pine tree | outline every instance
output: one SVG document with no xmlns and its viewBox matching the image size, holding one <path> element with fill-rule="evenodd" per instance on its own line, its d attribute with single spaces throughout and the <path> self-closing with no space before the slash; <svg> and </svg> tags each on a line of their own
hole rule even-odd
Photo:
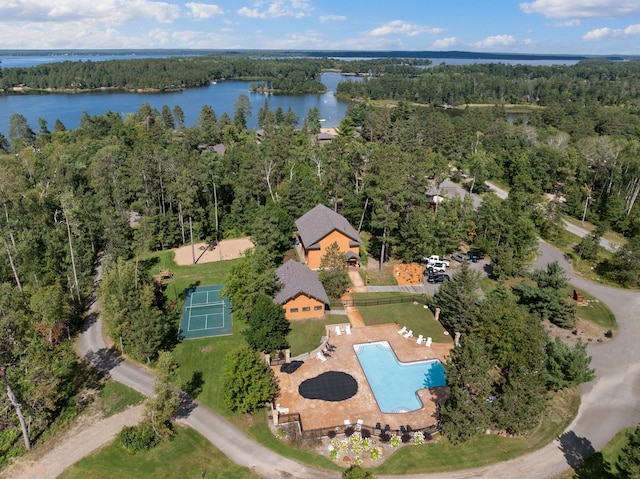
<svg viewBox="0 0 640 479">
<path fill-rule="evenodd" d="M 629 479 L 640 479 L 640 426 L 636 426 L 633 430 L 629 431 L 626 435 L 628 442 L 622 449 L 617 464 L 617 468 L 619 472 L 619 477 L 623 477 Z"/>
<path fill-rule="evenodd" d="M 451 355 L 445 366 L 447 382 L 448 400 L 441 406 L 440 415 L 443 433 L 454 443 L 464 442 L 473 436 L 486 430 L 491 424 L 491 410 L 492 406 L 489 400 L 493 393 L 491 380 L 489 374 L 492 367 L 482 341 L 472 336 L 463 336 L 460 346 L 452 350 Z"/>
<path fill-rule="evenodd" d="M 450 280 L 443 283 L 433 297 L 433 303 L 435 307 L 440 308 L 440 320 L 444 327 L 452 331 L 459 332 L 464 334 L 470 331 L 473 325 L 474 319 L 474 312 L 477 307 L 478 296 L 476 292 L 479 282 L 479 273 L 470 269 L 468 262 L 464 262 Z"/>
</svg>

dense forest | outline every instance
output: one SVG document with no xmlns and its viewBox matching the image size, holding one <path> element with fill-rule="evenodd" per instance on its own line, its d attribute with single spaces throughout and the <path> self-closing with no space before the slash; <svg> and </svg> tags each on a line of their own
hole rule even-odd
<svg viewBox="0 0 640 479">
<path fill-rule="evenodd" d="M 421 70 L 416 66 L 428 64 L 428 60 L 403 60 L 394 58 L 365 60 L 350 62 L 331 58 L 303 59 L 256 59 L 248 57 L 233 57 L 201 56 L 99 61 L 48 63 L 26 68 L 8 68 L 1 71 L 0 80 L 0 90 L 11 91 L 13 87 L 20 86 L 24 89 L 79 91 L 106 88 L 111 89 L 134 90 L 144 89 L 164 91 L 205 86 L 212 82 L 227 79 L 246 79 L 259 81 L 254 88 L 267 88 L 276 92 L 294 94 L 323 92 L 327 88 L 319 81 L 322 70 L 333 69 L 345 72 L 362 72 L 373 75 L 388 73 L 416 76 Z"/>
<path fill-rule="evenodd" d="M 342 83 L 336 93 L 342 97 L 384 100 L 402 100 L 439 106 L 444 104 L 453 105 L 483 103 L 513 104 L 546 106 L 562 103 L 574 103 L 580 108 L 593 105 L 606 106 L 617 106 L 635 109 L 640 106 L 640 61 L 618 62 L 603 60 L 586 60 L 572 66 L 541 66 L 496 64 L 475 64 L 463 66 L 438 65 L 425 70 L 420 76 L 412 78 L 390 74 L 355 84 Z"/>
<path fill-rule="evenodd" d="M 336 209 L 367 234 L 369 253 L 384 262 L 391 256 L 407 261 L 419 260 L 425 253 L 449 254 L 467 242 L 491 255 L 496 279 L 520 275 L 536 252 L 538 236 L 553 237 L 562 227 L 562 214 L 587 219 L 604 231 L 614 228 L 630 240 L 612 259 L 612 278 L 622 284 L 640 286 L 640 211 L 636 200 L 640 189 L 640 112 L 629 102 L 584 101 L 588 85 L 597 85 L 599 98 L 612 98 L 638 90 L 637 64 L 593 65 L 595 82 L 579 77 L 588 67 L 554 69 L 526 67 L 517 70 L 556 88 L 555 93 L 543 96 L 547 105 L 510 121 L 503 106 L 449 110 L 414 105 L 430 98 L 428 78 L 451 79 L 455 72 L 440 66 L 414 78 L 389 75 L 369 80 L 351 94 L 362 99 L 352 104 L 332 143 L 320 146 L 308 125 L 300 130 L 293 116 L 269 110 L 267 102 L 258 115 L 263 136 L 247 129 L 242 97 L 233 116 L 220 115 L 205 105 L 194 127 L 185 127 L 180 108 L 156 110 L 145 104 L 126 118 L 112 112 L 92 117 L 84 115 L 77 130 L 69 131 L 58 121 L 51 130 L 43 120 L 35 130 L 19 113 L 12 117 L 8 139 L 0 137 L 0 373 L 7 394 L 0 399 L 0 456 L 7 458 L 19 450 L 23 435 L 36 440 L 58 419 L 82 408 L 79 392 L 89 379 L 78 364 L 71 346 L 93 283 L 94 266 L 99 254 L 103 254 L 113 304 L 105 306 L 108 330 L 126 353 L 142 361 L 152 360 L 167 343 L 174 318 L 138 260 L 147 251 L 176 247 L 189 241 L 189 221 L 197 238 L 205 240 L 248 234 L 267 250 L 281 255 L 292 247 L 294 220 L 320 202 Z M 494 179 L 510 189 L 507 201 L 488 194 L 477 210 L 470 199 L 451 199 L 432 209 L 425 193 L 451 177 L 475 193 L 483 193 L 485 180 Z M 492 85 L 503 84 L 517 92 L 525 74 L 506 74 L 511 68 L 499 65 L 470 67 L 458 73 L 460 81 L 442 84 L 454 91 L 462 84 L 495 94 Z M 258 67 L 245 60 L 215 71 L 212 66 L 202 81 L 219 76 L 256 74 Z M 525 315 L 510 293 L 498 292 L 486 306 L 499 319 L 502 305 Z M 380 108 L 368 101 L 379 84 L 382 93 L 393 79 L 395 87 L 380 96 L 398 98 L 394 108 Z M 176 70 L 165 77 L 181 84 L 199 69 L 188 69 L 189 61 L 175 59 Z M 141 61 L 113 69 L 131 79 L 155 62 Z M 320 59 L 295 68 L 313 77 L 324 65 Z M 469 347 L 472 353 L 493 346 L 487 325 L 486 343 Z M 224 155 L 198 146 L 224 143 Z M 259 60 L 260 68 L 277 70 L 275 64 Z M 139 225 L 130 226 L 132 211 L 140 215 Z M 519 384 L 515 368 L 508 385 Z M 575 93 L 581 101 L 559 101 Z M 576 89 L 564 91 L 566 79 Z M 65 68 L 83 70 L 87 63 Z M 94 77 L 96 86 L 109 79 Z"/>
</svg>

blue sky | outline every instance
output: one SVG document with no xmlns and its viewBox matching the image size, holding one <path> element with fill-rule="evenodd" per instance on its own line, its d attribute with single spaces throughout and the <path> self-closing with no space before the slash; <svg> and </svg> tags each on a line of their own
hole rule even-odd
<svg viewBox="0 0 640 479">
<path fill-rule="evenodd" d="M 209 2 L 163 0 L 0 0 L 0 49 L 190 48 L 195 49 L 291 49 L 314 50 L 456 50 L 491 52 L 600 54 L 640 54 L 640 0 L 381 0 L 220 0 Z"/>
</svg>

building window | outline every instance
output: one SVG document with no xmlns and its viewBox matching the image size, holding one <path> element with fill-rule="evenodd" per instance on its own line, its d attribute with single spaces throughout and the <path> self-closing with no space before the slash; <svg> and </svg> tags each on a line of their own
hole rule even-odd
<svg viewBox="0 0 640 479">
<path fill-rule="evenodd" d="M 300 310 L 297 307 L 295 308 L 290 308 L 290 313 L 296 313 Z"/>
<path fill-rule="evenodd" d="M 316 305 L 315 307 L 314 305 L 314 311 L 316 311 L 323 310 L 324 308 L 324 307 L 320 305 Z"/>
<path fill-rule="evenodd" d="M 303 312 L 307 312 L 310 311 L 310 307 L 303 307 L 302 310 Z"/>
</svg>

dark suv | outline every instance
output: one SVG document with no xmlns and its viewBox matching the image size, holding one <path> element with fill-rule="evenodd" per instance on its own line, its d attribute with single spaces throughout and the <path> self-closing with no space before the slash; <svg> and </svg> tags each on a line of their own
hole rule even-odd
<svg viewBox="0 0 640 479">
<path fill-rule="evenodd" d="M 432 274 L 427 277 L 427 282 L 431 284 L 437 284 L 442 283 L 445 281 L 449 281 L 450 279 L 449 275 L 445 274 Z"/>
<path fill-rule="evenodd" d="M 467 256 L 471 262 L 477 263 L 480 260 L 484 259 L 484 255 L 485 254 L 480 251 L 474 250 L 467 252 Z"/>
</svg>

